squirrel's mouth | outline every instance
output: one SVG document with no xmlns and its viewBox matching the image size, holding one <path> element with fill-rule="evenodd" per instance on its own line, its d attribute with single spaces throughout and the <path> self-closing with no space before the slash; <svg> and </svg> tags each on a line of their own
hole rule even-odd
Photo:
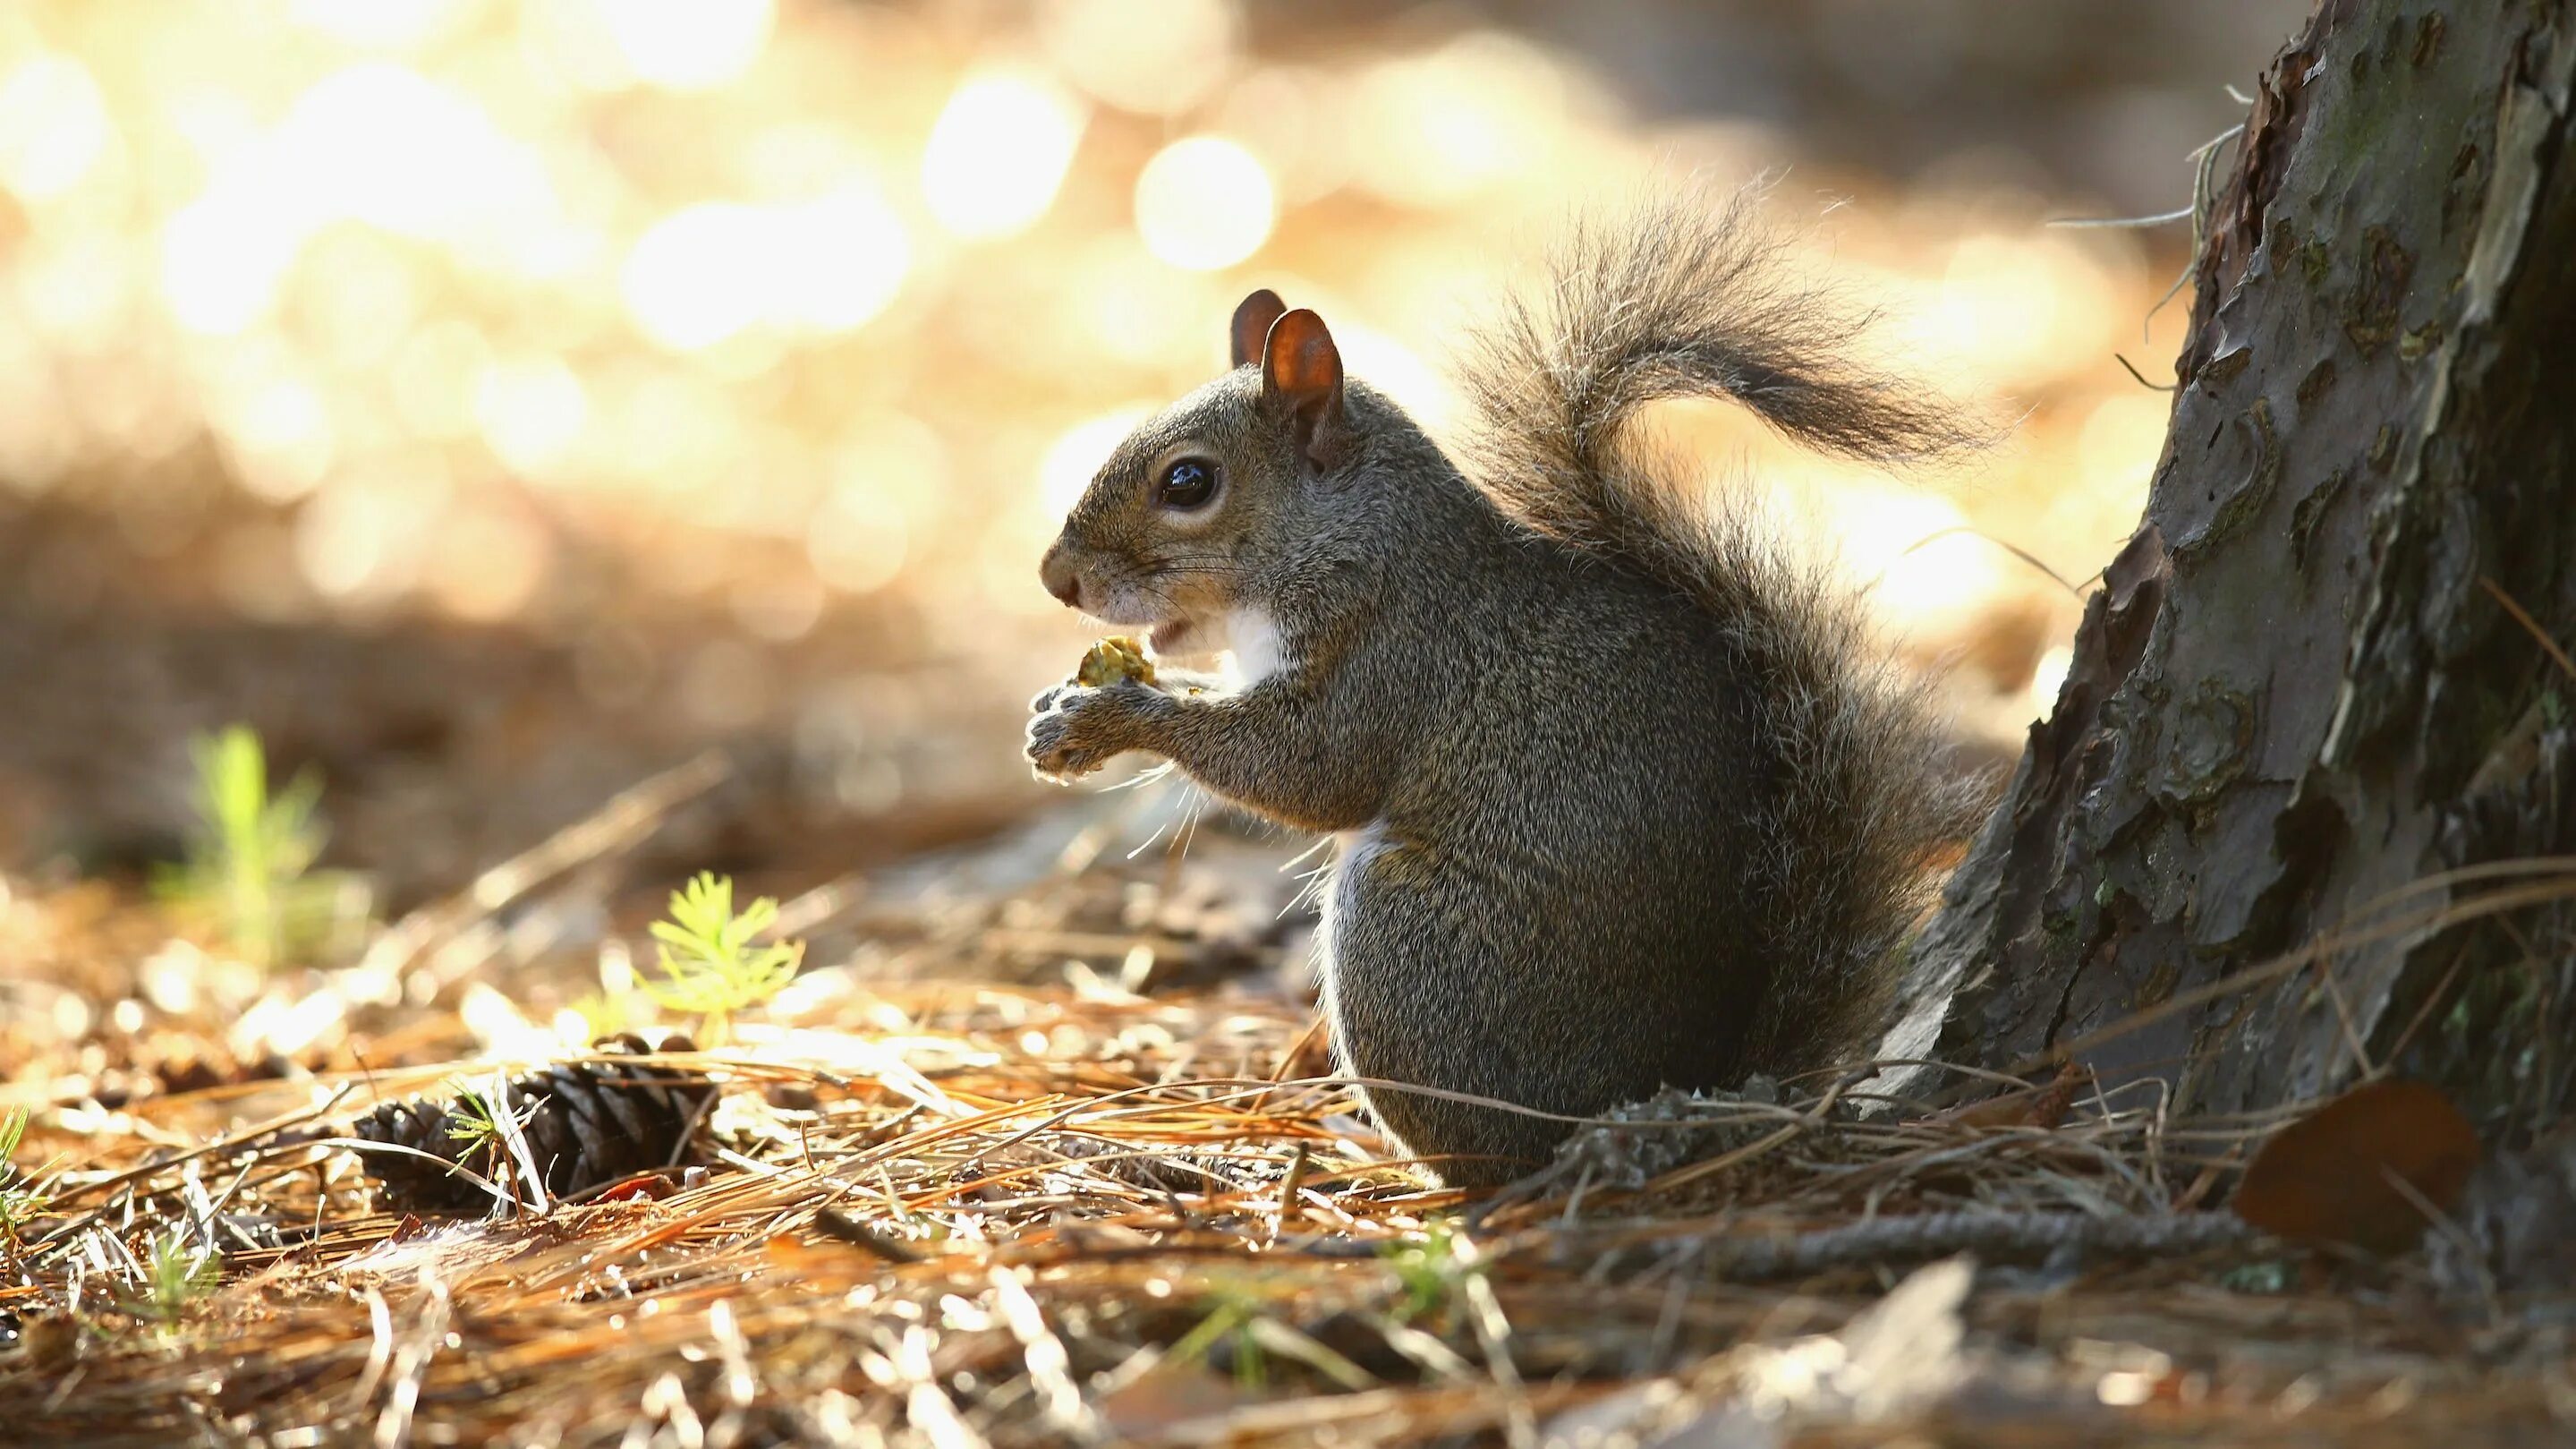
<svg viewBox="0 0 2576 1449">
<path fill-rule="evenodd" d="M 1189 657 L 1209 659 L 1231 646 L 1228 619 L 1222 614 L 1212 617 L 1184 615 L 1156 622 L 1146 631 L 1145 640 L 1152 653 L 1159 658 Z"/>
</svg>

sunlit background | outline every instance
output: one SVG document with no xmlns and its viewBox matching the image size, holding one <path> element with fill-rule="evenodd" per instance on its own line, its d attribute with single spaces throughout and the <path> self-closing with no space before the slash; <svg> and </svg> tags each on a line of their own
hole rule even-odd
<svg viewBox="0 0 2576 1449">
<path fill-rule="evenodd" d="M 2193 160 L 2304 3 L 2057 3 L 1251 5 L 1223 0 L 891 5 L 825 0 L 24 0 L 0 10 L 0 835 L 0 861 L 144 849 L 176 820 L 171 776 L 187 731 L 241 716 L 348 787 L 339 848 L 439 879 L 706 739 L 765 746 L 803 823 L 879 849 L 961 835 L 1048 799 L 1015 760 L 1019 707 L 1085 637 L 1036 585 L 1034 564 L 1062 509 L 1135 417 L 1212 372 L 1232 301 L 1258 284 L 1325 313 L 1353 370 L 1440 420 L 1445 340 L 1569 208 L 1697 174 L 1721 185 L 1777 170 L 1776 210 L 1805 231 L 1806 258 L 1885 307 L 1889 350 L 2012 426 L 1996 452 L 1928 479 L 1895 479 L 1786 452 L 1721 414 L 1685 418 L 1713 474 L 1756 476 L 1871 595 L 1912 655 L 1951 677 L 1966 734 L 2007 743 L 2053 696 L 2080 584 L 2135 523 L 2162 428 L 2169 375 L 2188 229 L 2071 229 L 2051 220 L 2167 212 L 2189 201 Z"/>
</svg>

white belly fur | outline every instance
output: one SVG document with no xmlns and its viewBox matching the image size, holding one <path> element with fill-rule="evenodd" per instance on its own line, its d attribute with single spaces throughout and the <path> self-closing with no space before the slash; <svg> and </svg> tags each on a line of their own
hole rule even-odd
<svg viewBox="0 0 2576 1449">
<path fill-rule="evenodd" d="M 1317 939 L 1318 973 L 1324 996 L 1324 1006 L 1329 1014 L 1338 973 L 1337 919 L 1355 907 L 1360 871 L 1372 856 L 1388 847 L 1384 824 L 1373 823 L 1360 829 L 1338 833 L 1332 879 L 1324 896 Z"/>
<path fill-rule="evenodd" d="M 1253 607 L 1238 607 L 1228 612 L 1225 623 L 1228 646 L 1228 677 L 1236 689 L 1249 689 L 1280 669 L 1285 662 L 1283 641 L 1276 622 L 1266 611 Z"/>
</svg>

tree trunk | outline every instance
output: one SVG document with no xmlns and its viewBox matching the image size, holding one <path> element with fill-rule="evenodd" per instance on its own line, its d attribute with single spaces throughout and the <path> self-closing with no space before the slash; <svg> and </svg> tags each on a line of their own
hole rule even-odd
<svg viewBox="0 0 2576 1449">
<path fill-rule="evenodd" d="M 2443 1081 L 2491 1126 L 2545 1122 L 2566 1094 L 2571 976 L 2570 861 L 2550 867 L 2493 864 L 2576 851 L 2576 671 L 2561 645 L 2576 640 L 2576 221 L 2569 97 L 2576 25 L 2564 0 L 2325 0 L 2267 74 L 2208 220 L 2172 421 L 2143 524 L 2088 607 L 2065 686 L 1926 936 L 1920 960 L 1955 984 L 1939 1043 L 1946 1059 L 2007 1068 L 2072 1054 L 2113 1082 L 2162 1077 L 2178 1110 L 2238 1112 L 2332 1089 L 2362 1070 L 2393 1065 Z"/>
</svg>

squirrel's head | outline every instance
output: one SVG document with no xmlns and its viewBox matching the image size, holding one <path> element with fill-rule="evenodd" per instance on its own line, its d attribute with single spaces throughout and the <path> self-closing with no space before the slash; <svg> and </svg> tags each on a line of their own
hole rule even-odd
<svg viewBox="0 0 2576 1449">
<path fill-rule="evenodd" d="M 1289 310 L 1275 293 L 1260 289 L 1238 306 L 1231 325 L 1232 370 L 1146 421 L 1122 441 L 1074 507 L 1040 568 L 1043 583 L 1061 601 L 1110 623 L 1147 626 L 1156 653 L 1198 653 L 1224 645 L 1228 616 L 1266 601 L 1265 574 L 1295 557 L 1317 523 L 1318 501 L 1357 454 L 1339 354 L 1321 319 L 1312 310 Z"/>
</svg>

